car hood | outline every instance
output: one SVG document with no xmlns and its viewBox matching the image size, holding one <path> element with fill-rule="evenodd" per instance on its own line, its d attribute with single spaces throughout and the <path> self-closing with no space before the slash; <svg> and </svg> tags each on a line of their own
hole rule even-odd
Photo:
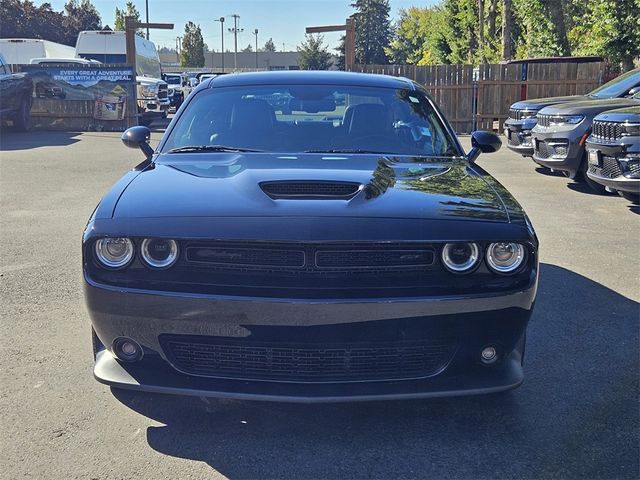
<svg viewBox="0 0 640 480">
<path fill-rule="evenodd" d="M 539 112 L 540 115 L 584 115 L 590 117 L 607 110 L 626 107 L 636 106 L 640 106 L 640 101 L 629 98 L 622 98 L 618 99 L 588 100 L 568 103 L 546 107 Z"/>
<path fill-rule="evenodd" d="M 604 121 L 621 122 L 625 122 L 633 123 L 640 122 L 640 105 L 636 106 L 610 110 L 608 110 L 598 115 L 594 120 Z"/>
<path fill-rule="evenodd" d="M 286 155 L 259 153 L 238 154 L 232 153 L 159 154 L 155 162 L 132 180 L 118 199 L 112 216 L 118 218 L 191 217 L 350 217 L 436 219 L 448 218 L 508 222 L 509 216 L 502 199 L 496 192 L 501 186 L 492 179 L 485 181 L 482 170 L 475 171 L 465 159 L 442 160 L 408 157 L 385 157 L 378 155 L 330 155 L 314 154 Z M 335 199 L 330 196 L 309 198 L 286 198 L 265 194 L 265 182 L 275 182 L 277 187 L 292 181 L 300 182 L 294 188 L 305 182 L 328 182 L 336 186 L 348 182 L 358 189 L 348 198 Z"/>
<path fill-rule="evenodd" d="M 142 76 L 136 76 L 136 82 L 141 84 L 152 85 L 161 85 L 166 84 L 166 82 L 162 80 L 150 77 Z"/>
<path fill-rule="evenodd" d="M 588 97 L 581 95 L 575 95 L 571 96 L 550 97 L 526 100 L 514 103 L 510 108 L 522 110 L 538 110 L 550 105 L 572 102 L 587 99 Z"/>
</svg>

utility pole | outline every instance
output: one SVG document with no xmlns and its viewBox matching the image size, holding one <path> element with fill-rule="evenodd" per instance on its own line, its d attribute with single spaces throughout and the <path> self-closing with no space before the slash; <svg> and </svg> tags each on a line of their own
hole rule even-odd
<svg viewBox="0 0 640 480">
<path fill-rule="evenodd" d="M 283 42 L 282 45 L 282 52 L 285 52 L 285 42 Z"/>
<path fill-rule="evenodd" d="M 258 29 L 254 29 L 253 33 L 255 36 L 255 62 L 256 70 L 258 67 L 258 33 L 259 33 Z"/>
<path fill-rule="evenodd" d="M 146 14 L 146 22 L 148 25 L 149 21 L 149 11 L 148 0 L 145 0 Z M 146 39 L 149 40 L 149 28 L 147 25 L 146 32 Z"/>
<path fill-rule="evenodd" d="M 240 18 L 239 14 L 234 14 L 230 16 L 232 16 L 234 20 L 234 26 L 233 28 L 229 28 L 229 31 L 234 34 L 234 67 L 237 71 L 237 34 L 244 31 L 243 29 L 238 27 L 238 22 Z"/>
<path fill-rule="evenodd" d="M 222 72 L 224 72 L 224 59 L 225 55 L 224 46 L 224 27 L 225 17 L 221 17 L 218 19 L 214 21 L 219 22 L 220 22 L 221 26 L 221 58 Z"/>
</svg>

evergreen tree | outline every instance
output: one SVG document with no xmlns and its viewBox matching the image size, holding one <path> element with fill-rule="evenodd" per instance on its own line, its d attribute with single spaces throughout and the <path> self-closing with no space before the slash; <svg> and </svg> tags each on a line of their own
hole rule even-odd
<svg viewBox="0 0 640 480">
<path fill-rule="evenodd" d="M 301 70 L 326 70 L 330 68 L 331 64 L 331 55 L 327 50 L 327 46 L 324 45 L 324 37 L 321 35 L 305 35 L 305 40 L 297 49 L 300 55 L 299 56 L 298 63 Z"/>
<path fill-rule="evenodd" d="M 265 44 L 263 48 L 264 51 L 269 52 L 276 52 L 276 47 L 272 39 L 273 38 L 269 38 Z"/>
<path fill-rule="evenodd" d="M 142 21 L 141 20 L 140 14 L 132 0 L 126 1 L 126 9 L 120 10 L 117 6 L 115 11 L 114 30 L 117 31 L 125 31 L 125 16 L 132 16 L 138 22 Z M 140 36 L 144 37 L 144 33 L 142 29 L 137 29 L 136 34 Z"/>
<path fill-rule="evenodd" d="M 204 50 L 204 42 L 200 26 L 195 24 L 192 22 L 187 22 L 182 42 L 180 61 L 180 65 L 184 67 L 203 67 L 205 63 Z"/>
<path fill-rule="evenodd" d="M 253 48 L 251 44 L 248 44 L 247 47 L 246 47 L 240 51 L 243 52 L 248 53 L 253 52 Z"/>
<path fill-rule="evenodd" d="M 385 48 L 389 46 L 391 35 L 391 28 L 389 16 L 390 8 L 388 0 L 356 0 L 351 5 L 357 12 L 353 15 L 355 22 L 355 63 L 364 64 L 384 64 L 388 63 L 385 51 Z"/>
</svg>

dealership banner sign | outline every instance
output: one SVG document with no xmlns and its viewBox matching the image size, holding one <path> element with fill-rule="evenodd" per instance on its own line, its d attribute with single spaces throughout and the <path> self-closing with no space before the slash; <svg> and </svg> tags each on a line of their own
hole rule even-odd
<svg viewBox="0 0 640 480">
<path fill-rule="evenodd" d="M 136 118 L 135 75 L 131 67 L 124 66 L 92 65 L 88 66 L 56 64 L 58 65 L 25 65 L 20 68 L 32 77 L 34 88 L 31 114 L 36 128 L 41 128 L 119 131 L 136 124 Z"/>
</svg>

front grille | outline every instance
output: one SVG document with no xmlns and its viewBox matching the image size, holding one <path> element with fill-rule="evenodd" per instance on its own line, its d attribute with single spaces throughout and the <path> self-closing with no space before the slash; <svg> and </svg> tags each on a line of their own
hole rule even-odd
<svg viewBox="0 0 640 480">
<path fill-rule="evenodd" d="M 589 164 L 589 172 L 593 174 L 601 177 L 610 178 L 616 178 L 622 175 L 622 171 L 616 158 L 608 156 L 603 156 L 599 164 L 597 165 Z"/>
<path fill-rule="evenodd" d="M 521 120 L 527 118 L 534 118 L 531 115 L 532 111 L 523 109 L 516 109 L 512 108 L 510 109 L 509 110 L 509 118 L 516 120 Z"/>
<path fill-rule="evenodd" d="M 228 271 L 265 271 L 290 272 L 299 275 L 319 275 L 324 270 L 339 270 L 345 272 L 355 272 L 365 270 L 380 271 L 402 269 L 409 271 L 423 271 L 425 267 L 433 266 L 435 259 L 435 248 L 421 245 L 413 248 L 397 244 L 295 244 L 273 243 L 258 244 L 227 242 L 192 242 L 186 248 L 186 259 L 189 263 L 219 266 Z"/>
<path fill-rule="evenodd" d="M 628 170 L 632 176 L 636 177 L 640 176 L 640 161 L 629 161 L 631 162 L 627 162 L 627 166 Z"/>
<path fill-rule="evenodd" d="M 560 159 L 566 157 L 568 152 L 568 145 L 555 142 L 553 144 L 543 141 L 537 141 L 537 149 L 535 150 L 536 156 L 540 158 L 545 159 L 552 157 Z"/>
<path fill-rule="evenodd" d="M 160 339 L 164 353 L 176 369 L 191 375 L 249 380 L 263 380 L 317 383 L 343 381 L 392 380 L 427 377 L 437 374 L 448 364 L 456 350 L 456 342 L 451 337 L 418 342 L 328 343 L 271 343 L 224 339 L 219 337 L 164 335 Z"/>
<path fill-rule="evenodd" d="M 329 199 L 348 199 L 354 196 L 361 188 L 361 184 L 352 182 L 314 181 L 284 181 L 280 182 L 262 182 L 260 186 L 264 192 L 272 198 L 277 199 L 291 198 L 312 199 L 322 198 Z"/>
<path fill-rule="evenodd" d="M 616 122 L 598 121 L 594 121 L 592 128 L 592 135 L 596 138 L 603 140 L 613 141 L 622 138 L 624 131 L 622 124 Z"/>
<path fill-rule="evenodd" d="M 168 98 L 168 86 L 166 85 L 159 85 L 158 96 L 159 99 L 163 99 Z"/>
<path fill-rule="evenodd" d="M 516 132 L 512 132 L 508 139 L 508 145 L 512 146 L 516 146 L 516 147 L 521 145 L 520 137 Z"/>
<path fill-rule="evenodd" d="M 550 115 L 540 115 L 540 113 L 537 117 L 537 124 L 544 127 L 549 127 L 552 116 Z"/>
</svg>

